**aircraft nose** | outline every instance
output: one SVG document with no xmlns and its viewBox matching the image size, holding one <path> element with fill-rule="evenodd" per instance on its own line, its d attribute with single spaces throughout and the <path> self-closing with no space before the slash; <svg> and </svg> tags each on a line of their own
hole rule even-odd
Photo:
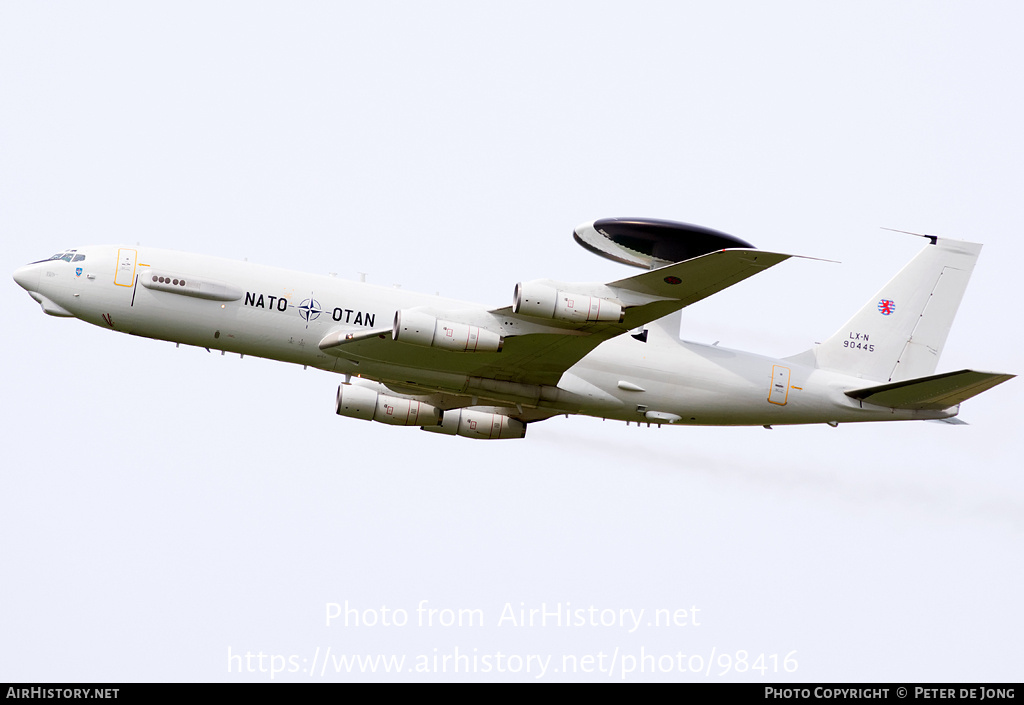
<svg viewBox="0 0 1024 705">
<path fill-rule="evenodd" d="M 28 291 L 35 291 L 38 287 L 39 269 L 32 265 L 26 265 L 15 270 L 13 277 L 17 284 Z"/>
</svg>

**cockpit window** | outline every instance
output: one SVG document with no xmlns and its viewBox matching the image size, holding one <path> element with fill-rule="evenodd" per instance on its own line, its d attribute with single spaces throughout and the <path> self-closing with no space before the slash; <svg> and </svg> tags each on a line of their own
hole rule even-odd
<svg viewBox="0 0 1024 705">
<path fill-rule="evenodd" d="M 55 261 L 60 260 L 68 262 L 79 262 L 84 260 L 86 256 L 82 254 L 77 254 L 77 249 L 70 249 L 63 252 L 55 254 L 45 260 L 40 261 Z"/>
</svg>

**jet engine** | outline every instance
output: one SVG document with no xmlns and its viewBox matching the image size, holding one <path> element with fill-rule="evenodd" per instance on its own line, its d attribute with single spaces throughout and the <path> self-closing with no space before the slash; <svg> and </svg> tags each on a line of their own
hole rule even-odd
<svg viewBox="0 0 1024 705">
<path fill-rule="evenodd" d="M 416 400 L 387 395 L 363 387 L 350 384 L 341 384 L 338 389 L 336 405 L 337 414 L 358 419 L 378 421 L 386 424 L 407 426 L 437 425 L 441 420 L 441 410 L 431 405 Z"/>
<path fill-rule="evenodd" d="M 514 292 L 513 313 L 530 316 L 578 322 L 621 322 L 624 318 L 624 308 L 619 304 L 609 300 L 562 291 L 548 285 L 535 282 L 517 283 Z"/>
<path fill-rule="evenodd" d="M 433 426 L 424 426 L 423 430 L 448 435 L 457 435 L 477 439 L 512 439 L 525 437 L 526 431 L 526 424 L 503 414 L 463 408 L 444 411 L 440 424 Z"/>
<path fill-rule="evenodd" d="M 500 352 L 505 341 L 501 335 L 477 326 L 441 320 L 422 312 L 410 310 L 401 310 L 396 313 L 392 332 L 394 340 L 427 347 L 436 347 L 455 351 L 482 352 Z"/>
</svg>

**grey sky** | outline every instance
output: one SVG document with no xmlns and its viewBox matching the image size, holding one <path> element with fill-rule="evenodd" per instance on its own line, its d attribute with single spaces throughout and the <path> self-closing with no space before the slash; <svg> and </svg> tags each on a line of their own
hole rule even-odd
<svg viewBox="0 0 1024 705">
<path fill-rule="evenodd" d="M 571 241 L 574 225 L 598 217 L 636 215 L 694 222 L 735 234 L 763 248 L 843 261 L 792 260 L 684 311 L 684 337 L 776 355 L 795 353 L 828 336 L 915 253 L 923 241 L 879 229 L 893 227 L 985 243 L 939 368 L 1022 372 L 1017 308 L 1022 214 L 1021 6 L 1016 3 L 242 3 L 4 3 L 0 7 L 0 204 L 3 272 L 74 245 L 135 242 L 318 272 L 507 306 L 517 281 L 548 277 L 572 281 L 618 279 L 634 271 L 594 257 Z M 776 655 L 797 651 L 795 673 L 632 673 L 626 680 L 1019 681 L 1024 517 L 1018 379 L 964 404 L 966 428 L 924 423 L 762 429 L 645 429 L 580 417 L 534 424 L 526 441 L 477 442 L 338 418 L 331 407 L 338 378 L 315 371 L 129 337 L 45 315 L 11 279 L 5 289 L 4 470 L 0 475 L 0 679 L 9 681 L 266 680 L 270 674 L 229 672 L 228 652 L 297 655 L 304 671 L 316 653 L 416 656 L 460 653 L 553 656 L 543 680 L 619 680 L 626 655 Z M 503 607 L 699 610 L 700 627 L 498 627 Z M 473 628 L 324 626 L 325 604 L 346 601 L 361 609 L 478 608 L 488 623 Z M 312 680 L 533 680 L 521 673 L 325 674 Z M 555 672 L 563 657 L 600 653 L 621 659 L 615 674 Z M 311 680 L 300 672 L 278 674 L 274 680 Z"/>
</svg>

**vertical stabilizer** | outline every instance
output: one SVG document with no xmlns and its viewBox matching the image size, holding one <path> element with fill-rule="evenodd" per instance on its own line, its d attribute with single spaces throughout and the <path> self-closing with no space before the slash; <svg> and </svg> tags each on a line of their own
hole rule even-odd
<svg viewBox="0 0 1024 705">
<path fill-rule="evenodd" d="M 953 320 L 982 246 L 975 243 L 936 238 L 928 245 L 870 300 L 838 332 L 813 350 L 817 366 L 876 381 L 895 382 L 933 374 Z"/>
</svg>

